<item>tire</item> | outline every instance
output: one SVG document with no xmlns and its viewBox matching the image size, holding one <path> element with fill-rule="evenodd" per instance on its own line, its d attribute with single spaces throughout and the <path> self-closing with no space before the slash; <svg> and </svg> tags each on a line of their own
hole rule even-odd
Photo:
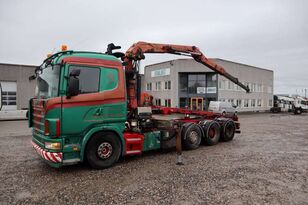
<svg viewBox="0 0 308 205">
<path fill-rule="evenodd" d="M 110 167 L 116 162 L 117 162 L 120 156 L 121 152 L 121 144 L 119 140 L 117 135 L 111 132 L 102 132 L 94 135 L 87 144 L 86 155 L 87 160 L 91 167 L 95 169 L 102 169 Z"/>
<path fill-rule="evenodd" d="M 202 127 L 204 135 L 203 139 L 203 143 L 210 146 L 215 145 L 219 142 L 220 136 L 220 126 L 218 122 L 210 120 L 204 120 L 199 123 L 200 126 Z"/>
<path fill-rule="evenodd" d="M 185 123 L 182 128 L 181 136 L 182 138 L 183 144 L 183 148 L 187 150 L 193 150 L 198 148 L 201 142 L 202 137 L 202 133 L 203 134 L 201 129 L 200 126 L 194 123 Z"/>
<path fill-rule="evenodd" d="M 225 142 L 233 140 L 235 133 L 236 126 L 235 125 L 234 121 L 230 119 L 222 121 L 221 130 L 221 141 Z"/>
<path fill-rule="evenodd" d="M 294 114 L 298 115 L 296 114 L 301 114 L 302 112 L 301 108 L 295 108 L 294 113 Z"/>
</svg>

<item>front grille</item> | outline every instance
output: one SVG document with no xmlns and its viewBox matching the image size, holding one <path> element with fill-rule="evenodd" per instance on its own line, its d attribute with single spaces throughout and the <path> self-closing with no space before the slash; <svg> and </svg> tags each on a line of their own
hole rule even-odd
<svg viewBox="0 0 308 205">
<path fill-rule="evenodd" d="M 33 124 L 33 128 L 35 132 L 42 134 L 44 134 L 45 127 L 44 123 L 45 119 L 45 104 L 46 100 L 40 99 L 33 99 L 32 102 L 32 106 L 33 110 L 32 114 Z"/>
</svg>

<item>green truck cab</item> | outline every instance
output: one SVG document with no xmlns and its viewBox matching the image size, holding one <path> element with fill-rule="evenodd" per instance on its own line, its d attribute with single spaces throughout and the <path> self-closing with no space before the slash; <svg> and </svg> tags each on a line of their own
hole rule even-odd
<svg viewBox="0 0 308 205">
<path fill-rule="evenodd" d="M 123 135 L 125 127 L 127 108 L 125 89 L 125 77 L 123 68 L 121 62 L 113 56 L 91 52 L 82 52 L 64 51 L 56 54 L 46 59 L 41 67 L 36 71 L 37 75 L 37 80 L 36 97 L 30 100 L 28 117 L 29 119 L 29 126 L 33 128 L 32 143 L 37 152 L 52 166 L 57 167 L 64 165 L 77 163 L 85 160 L 90 138 L 94 140 L 93 136 L 97 136 L 103 133 L 110 138 L 117 138 L 108 142 L 102 143 L 100 149 L 102 159 L 107 158 L 111 155 L 117 159 L 124 154 L 125 146 Z"/>
</svg>

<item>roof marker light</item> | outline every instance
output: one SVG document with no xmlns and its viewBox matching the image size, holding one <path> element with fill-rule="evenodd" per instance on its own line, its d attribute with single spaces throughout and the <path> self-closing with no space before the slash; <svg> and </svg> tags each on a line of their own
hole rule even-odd
<svg viewBox="0 0 308 205">
<path fill-rule="evenodd" d="M 61 51 L 66 51 L 67 49 L 67 45 L 63 44 L 62 46 L 61 44 Z"/>
</svg>

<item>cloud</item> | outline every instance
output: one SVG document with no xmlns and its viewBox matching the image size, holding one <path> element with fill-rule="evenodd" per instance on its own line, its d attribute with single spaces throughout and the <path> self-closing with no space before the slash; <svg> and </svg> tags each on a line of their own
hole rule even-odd
<svg viewBox="0 0 308 205">
<path fill-rule="evenodd" d="M 293 0 L 251 1 L 238 0 L 232 1 L 204 1 L 200 0 L 184 1 L 165 1 L 161 0 L 151 1 L 130 1 L 120 0 L 112 2 L 71 0 L 65 1 L 56 0 L 50 1 L 29 0 L 25 1 L 9 0 L 1 0 L 0 5 L 0 62 L 27 64 L 39 64 L 48 52 L 59 50 L 61 44 L 66 43 L 70 49 L 81 50 L 105 51 L 107 44 L 111 42 L 122 46 L 124 51 L 134 42 L 143 40 L 152 42 L 197 45 L 208 57 L 217 57 L 274 70 L 275 80 L 275 92 L 284 93 L 294 93 L 296 89 L 308 88 L 307 70 L 308 64 L 308 25 L 306 21 L 308 17 L 308 2 L 304 0 L 291 1 Z M 147 55 L 146 59 L 141 65 L 145 65 L 179 57 L 168 55 Z"/>
</svg>

